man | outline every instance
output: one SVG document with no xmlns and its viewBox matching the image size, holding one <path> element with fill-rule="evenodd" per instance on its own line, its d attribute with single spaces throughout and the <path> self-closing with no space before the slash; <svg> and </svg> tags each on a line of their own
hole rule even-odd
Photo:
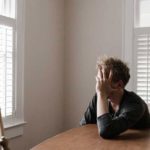
<svg viewBox="0 0 150 150">
<path fill-rule="evenodd" d="M 129 70 L 129 69 L 126 64 L 119 59 L 114 58 L 110 57 L 111 58 L 107 58 L 101 59 L 98 63 L 98 73 L 96 77 L 96 93 L 93 98 L 84 114 L 84 116 L 80 122 L 81 125 L 90 124 L 97 124 L 98 129 L 100 136 L 107 139 L 112 138 L 113 138 L 128 129 L 131 128 L 139 129 L 150 128 L 150 116 L 147 104 L 137 95 L 133 92 L 130 92 L 126 90 L 125 91 L 125 87 L 128 82 L 130 77 Z"/>
</svg>

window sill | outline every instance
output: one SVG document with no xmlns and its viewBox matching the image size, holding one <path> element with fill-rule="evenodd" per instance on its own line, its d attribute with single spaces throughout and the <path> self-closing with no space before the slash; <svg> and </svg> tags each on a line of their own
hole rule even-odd
<svg viewBox="0 0 150 150">
<path fill-rule="evenodd" d="M 5 134 L 6 138 L 10 139 L 13 138 L 23 135 L 23 128 L 26 123 L 25 121 L 18 121 L 18 122 L 11 124 L 4 124 Z"/>
</svg>

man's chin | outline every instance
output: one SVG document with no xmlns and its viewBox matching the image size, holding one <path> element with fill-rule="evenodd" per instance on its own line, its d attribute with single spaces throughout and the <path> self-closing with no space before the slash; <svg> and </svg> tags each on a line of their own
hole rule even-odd
<svg viewBox="0 0 150 150">
<path fill-rule="evenodd" d="M 113 97 L 112 96 L 108 96 L 108 100 L 112 102 L 113 102 Z"/>
</svg>

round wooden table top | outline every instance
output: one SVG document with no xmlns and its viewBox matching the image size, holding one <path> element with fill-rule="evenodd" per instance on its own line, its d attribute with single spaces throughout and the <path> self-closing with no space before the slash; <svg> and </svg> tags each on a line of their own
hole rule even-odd
<svg viewBox="0 0 150 150">
<path fill-rule="evenodd" d="M 117 137 L 117 138 L 109 140 L 101 138 L 98 134 L 97 127 L 96 125 L 88 125 L 77 128 L 74 128 L 70 130 L 66 131 L 48 139 L 43 142 L 39 144 L 30 150 L 115 150 L 119 149 L 124 150 L 150 150 L 150 131 L 149 129 L 145 130 L 128 130 Z"/>
</svg>

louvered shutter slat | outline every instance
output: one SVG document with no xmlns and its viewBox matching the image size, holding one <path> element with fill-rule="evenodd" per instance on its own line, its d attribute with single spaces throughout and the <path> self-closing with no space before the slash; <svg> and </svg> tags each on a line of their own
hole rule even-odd
<svg viewBox="0 0 150 150">
<path fill-rule="evenodd" d="M 145 27 L 145 31 L 144 28 L 139 28 L 135 29 L 135 46 L 134 48 L 136 56 L 136 84 L 137 94 L 139 94 L 146 102 L 150 103 L 150 29 L 146 28 Z"/>
<path fill-rule="evenodd" d="M 12 115 L 13 107 L 13 72 L 13 28 L 8 26 L 0 25 L 0 105 L 3 117 L 4 117 Z"/>
</svg>

